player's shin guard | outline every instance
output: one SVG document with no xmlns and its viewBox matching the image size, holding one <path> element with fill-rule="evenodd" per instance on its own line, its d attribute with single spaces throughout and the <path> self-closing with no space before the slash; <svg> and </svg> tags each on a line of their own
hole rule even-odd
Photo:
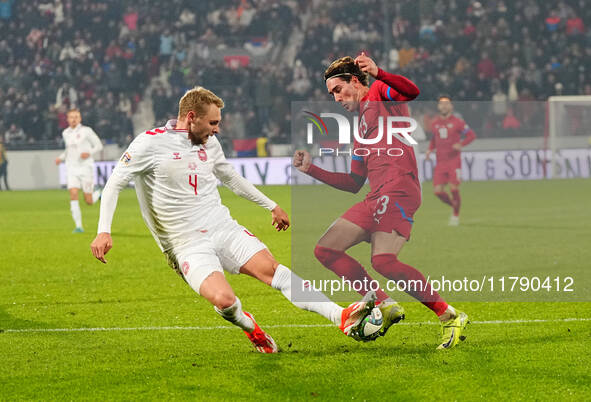
<svg viewBox="0 0 591 402">
<path fill-rule="evenodd" d="M 372 265 L 376 271 L 387 278 L 397 282 L 399 288 L 423 303 L 427 307 L 439 316 L 446 312 L 448 305 L 426 280 L 422 273 L 414 268 L 399 261 L 395 254 L 380 254 L 372 256 Z"/>
<path fill-rule="evenodd" d="M 77 229 L 78 228 L 82 228 L 82 217 L 80 208 L 78 200 L 71 200 L 70 203 L 70 208 L 73 220 L 74 220 Z"/>
<path fill-rule="evenodd" d="M 330 320 L 336 325 L 340 325 L 342 308 L 333 302 L 326 296 L 322 293 L 313 289 L 308 282 L 303 281 L 299 276 L 283 265 L 279 265 L 276 270 L 270 286 L 278 290 L 293 304 L 297 307 L 304 310 L 315 312 Z"/>
<path fill-rule="evenodd" d="M 436 192 L 435 195 L 443 202 L 448 205 L 453 207 L 453 202 L 450 198 L 448 194 L 446 192 L 442 191 L 443 192 Z"/>
<path fill-rule="evenodd" d="M 244 314 L 241 303 L 237 296 L 233 305 L 224 309 L 220 309 L 214 306 L 215 311 L 224 319 L 239 327 L 245 331 L 250 333 L 256 328 L 251 318 Z"/>
<path fill-rule="evenodd" d="M 452 196 L 453 208 L 453 212 L 455 216 L 458 216 L 460 211 L 461 199 L 459 190 L 452 190 L 451 192 Z"/>
<path fill-rule="evenodd" d="M 373 280 L 361 264 L 353 258 L 348 255 L 344 252 L 320 246 L 316 246 L 314 253 L 317 259 L 327 268 L 335 273 L 339 277 L 344 278 L 352 283 L 355 281 L 359 281 L 363 283 L 365 278 L 368 282 Z M 376 290 L 377 302 L 384 301 L 390 297 L 380 289 Z M 363 297 L 370 290 L 363 287 L 358 291 Z"/>
</svg>

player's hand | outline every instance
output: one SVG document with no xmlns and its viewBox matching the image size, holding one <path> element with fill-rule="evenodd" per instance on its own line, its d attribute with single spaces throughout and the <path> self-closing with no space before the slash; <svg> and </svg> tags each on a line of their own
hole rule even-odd
<svg viewBox="0 0 591 402">
<path fill-rule="evenodd" d="M 376 63 L 369 57 L 363 52 L 355 58 L 355 63 L 360 67 L 361 71 L 368 73 L 373 77 L 376 78 L 378 73 L 378 67 Z"/>
<path fill-rule="evenodd" d="M 276 229 L 277 231 L 286 230 L 289 228 L 290 224 L 289 218 L 286 212 L 282 210 L 282 208 L 277 205 L 271 212 L 272 214 L 272 224 Z"/>
<path fill-rule="evenodd" d="M 87 159 L 90 155 L 90 153 L 86 152 L 84 152 L 80 154 L 80 158 L 83 159 Z"/>
<path fill-rule="evenodd" d="M 452 146 L 454 150 L 460 151 L 462 149 L 462 145 L 459 143 L 457 143 Z"/>
<path fill-rule="evenodd" d="M 91 244 L 91 249 L 94 257 L 100 261 L 106 264 L 107 262 L 104 257 L 108 252 L 112 248 L 113 244 L 111 236 L 109 233 L 101 232 L 103 233 L 99 233 Z"/>
<path fill-rule="evenodd" d="M 306 173 L 309 169 L 311 165 L 311 157 L 310 155 L 307 151 L 303 150 L 297 150 L 294 154 L 293 161 L 293 165 L 299 170 L 304 173 Z"/>
<path fill-rule="evenodd" d="M 62 161 L 60 158 L 56 158 L 55 160 L 55 164 L 58 165 L 59 165 L 63 162 Z"/>
<path fill-rule="evenodd" d="M 431 150 L 427 150 L 425 156 L 426 160 L 430 160 L 431 152 Z"/>
</svg>

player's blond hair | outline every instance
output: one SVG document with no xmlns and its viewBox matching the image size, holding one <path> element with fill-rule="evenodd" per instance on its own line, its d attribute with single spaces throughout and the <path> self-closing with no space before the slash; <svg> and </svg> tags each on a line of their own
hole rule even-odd
<svg viewBox="0 0 591 402">
<path fill-rule="evenodd" d="M 66 114 L 67 115 L 71 113 L 77 113 L 81 115 L 81 113 L 79 109 L 75 107 L 70 109 L 69 109 Z"/>
<path fill-rule="evenodd" d="M 364 86 L 369 86 L 369 75 L 363 72 L 352 57 L 346 56 L 333 61 L 325 71 L 324 76 L 326 82 L 329 78 L 338 77 L 349 83 L 354 75 Z"/>
<path fill-rule="evenodd" d="M 214 104 L 221 109 L 225 106 L 223 100 L 216 95 L 211 91 L 199 86 L 197 86 L 187 91 L 179 101 L 179 118 L 184 118 L 188 112 L 193 111 L 197 117 L 205 116 L 207 110 L 207 106 Z"/>
</svg>

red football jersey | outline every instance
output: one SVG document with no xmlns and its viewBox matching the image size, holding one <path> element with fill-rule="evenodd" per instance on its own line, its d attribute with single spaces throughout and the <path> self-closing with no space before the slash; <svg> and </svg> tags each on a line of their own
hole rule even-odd
<svg viewBox="0 0 591 402">
<path fill-rule="evenodd" d="M 387 116 L 409 116 L 408 104 L 391 102 L 399 97 L 398 93 L 382 81 L 377 80 L 371 85 L 368 94 L 360 101 L 359 122 L 359 137 L 367 139 L 379 137 L 379 117 L 382 116 L 382 139 L 374 144 L 362 144 L 355 140 L 354 149 L 356 154 L 352 158 L 352 171 L 363 176 L 365 172 L 369 180 L 371 191 L 368 197 L 375 196 L 385 184 L 390 183 L 402 186 L 401 179 L 409 179 L 413 185 L 413 191 L 420 187 L 418 179 L 418 169 L 413 147 L 395 138 L 392 139 L 392 144 L 387 144 Z M 393 125 L 399 127 L 409 127 L 404 123 L 394 123 Z"/>
<path fill-rule="evenodd" d="M 434 119 L 431 126 L 431 131 L 433 135 L 429 146 L 429 150 L 436 150 L 437 165 L 442 165 L 459 168 L 461 165 L 461 152 L 453 148 L 453 145 L 459 143 L 463 146 L 465 146 L 472 142 L 476 137 L 475 133 L 464 120 L 454 115 L 452 115 L 447 118 L 443 118 L 439 116 Z M 462 140 L 462 136 L 466 137 Z"/>
</svg>

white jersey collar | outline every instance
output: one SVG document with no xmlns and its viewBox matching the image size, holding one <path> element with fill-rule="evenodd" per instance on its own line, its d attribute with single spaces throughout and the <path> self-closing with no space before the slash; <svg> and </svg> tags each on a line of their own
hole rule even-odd
<svg viewBox="0 0 591 402">
<path fill-rule="evenodd" d="M 179 120 L 173 119 L 169 120 L 168 120 L 165 126 L 166 130 L 169 131 L 183 133 L 188 133 L 188 130 L 186 129 L 177 129 L 175 128 L 178 121 Z"/>
</svg>

